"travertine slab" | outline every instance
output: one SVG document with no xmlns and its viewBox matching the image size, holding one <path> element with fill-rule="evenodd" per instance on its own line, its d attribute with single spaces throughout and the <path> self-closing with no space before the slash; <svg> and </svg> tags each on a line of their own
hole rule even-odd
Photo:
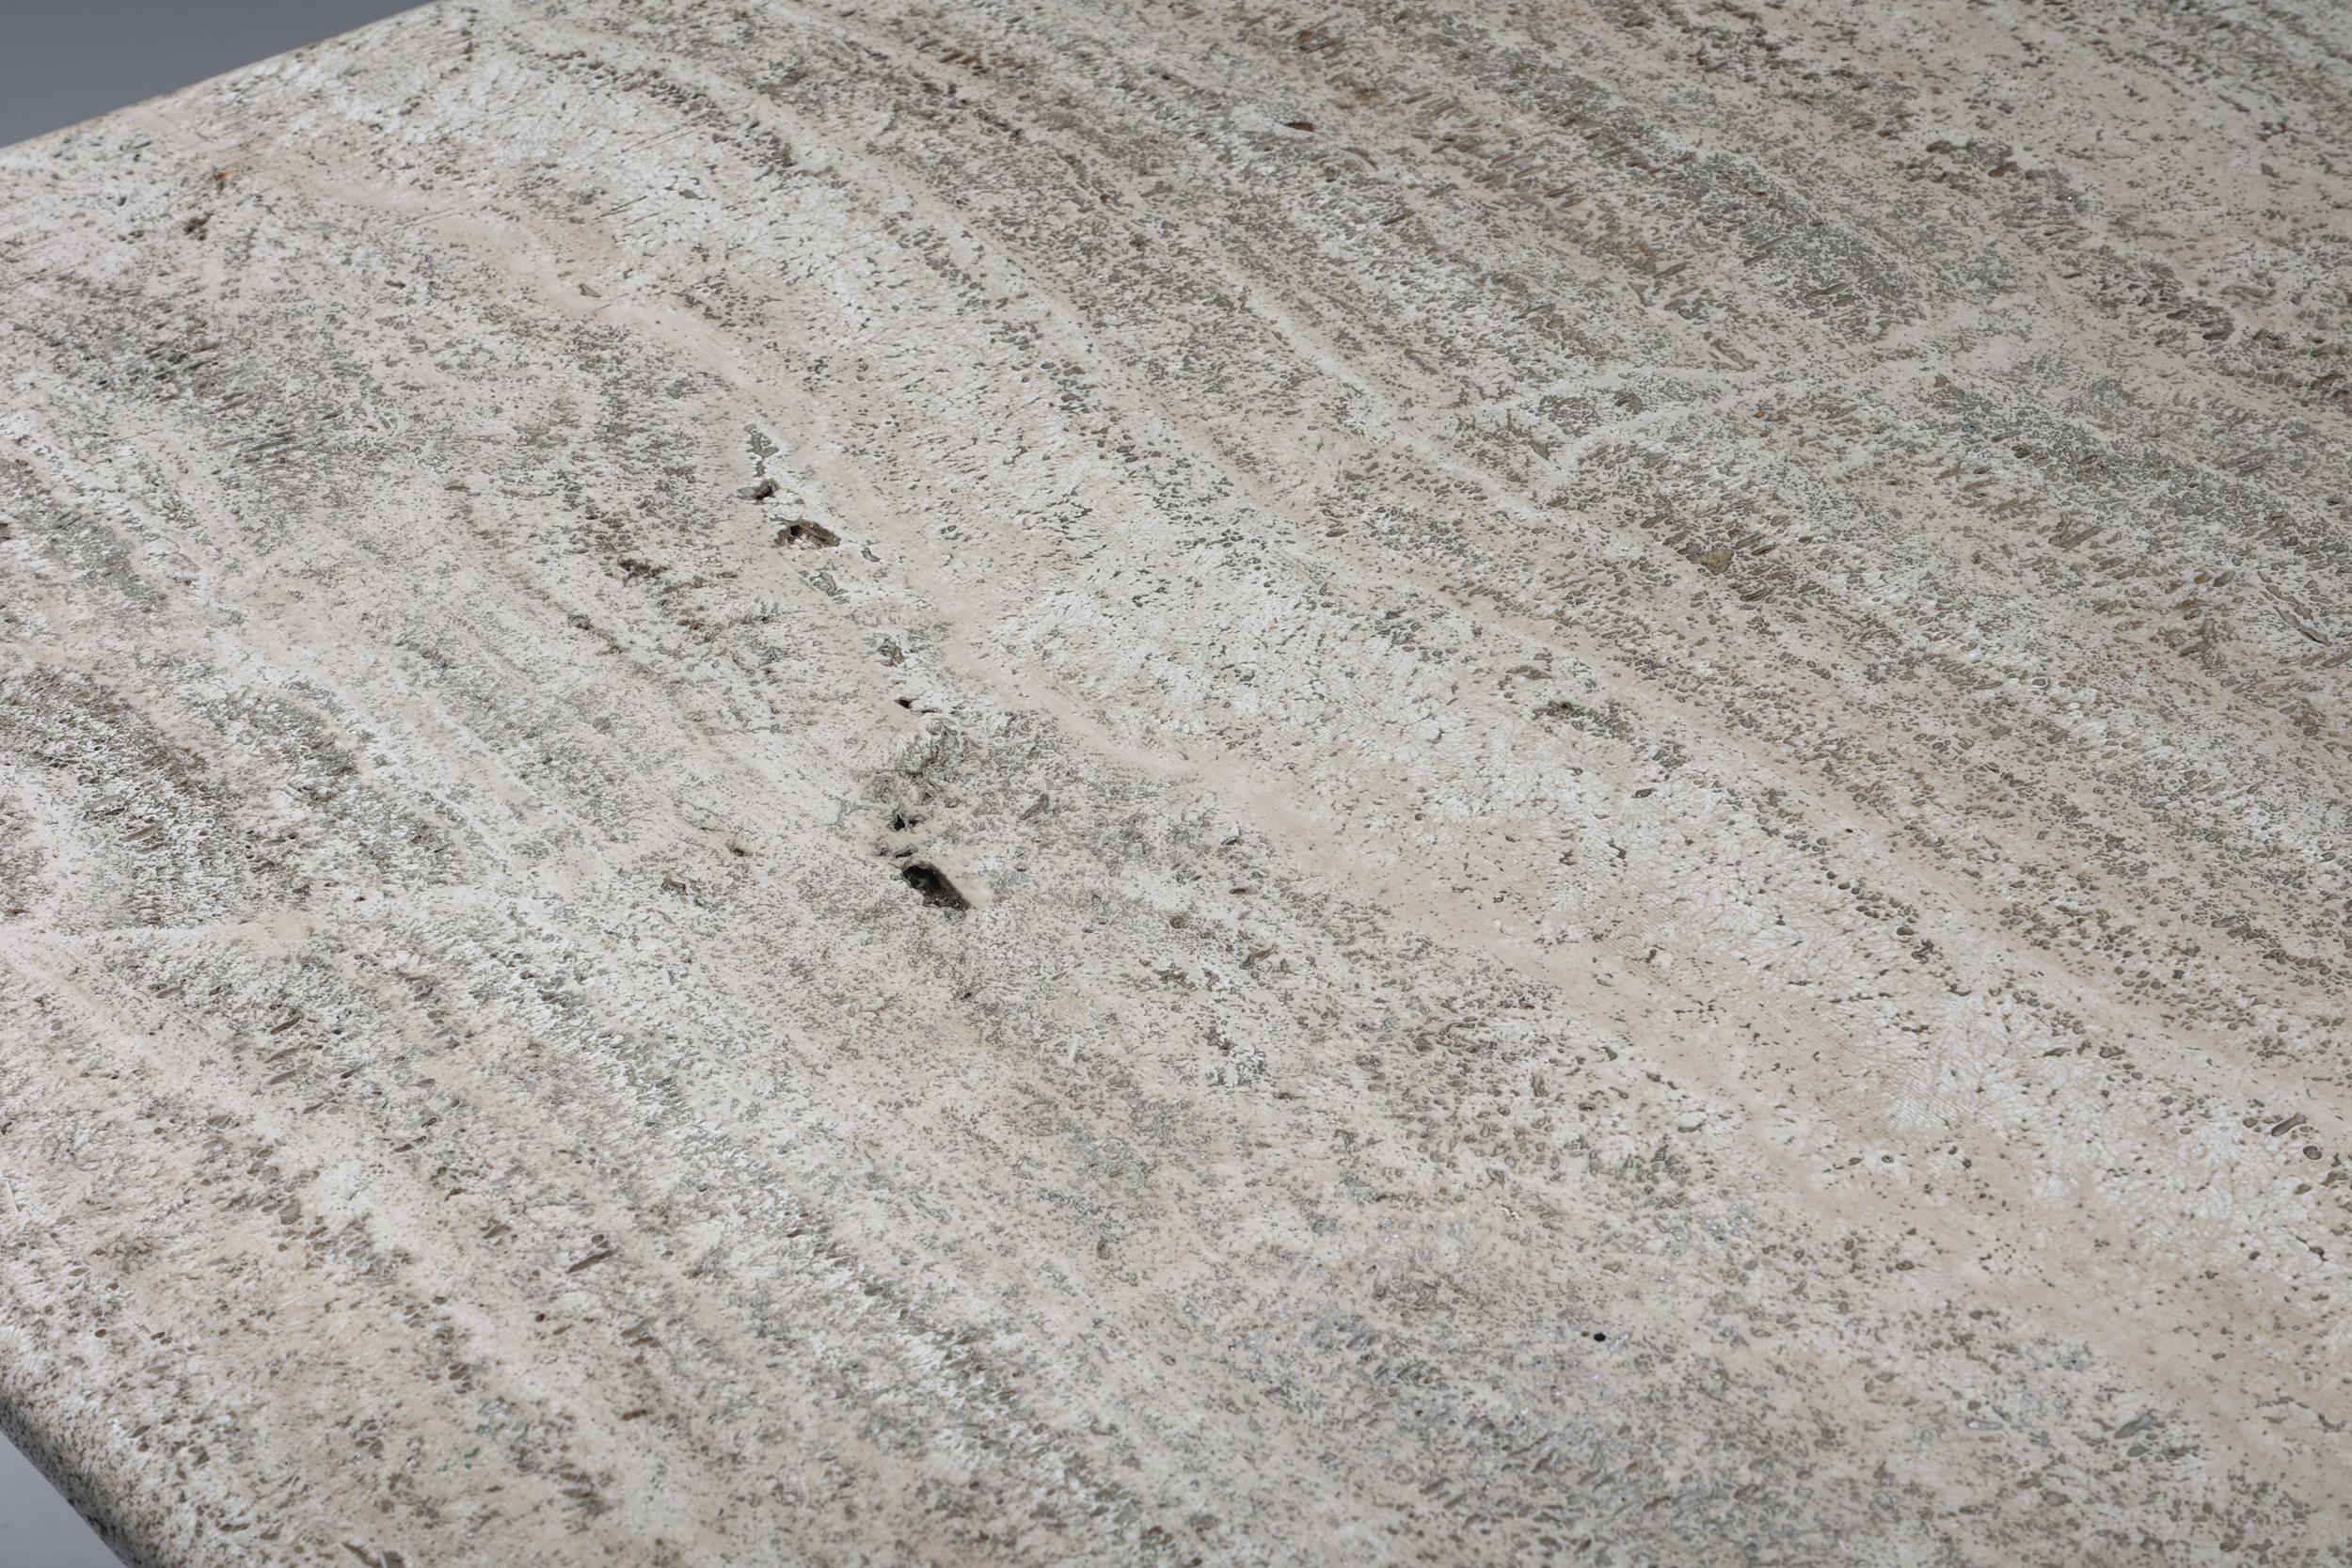
<svg viewBox="0 0 2352 1568">
<path fill-rule="evenodd" d="M 2342 1564 L 2352 1560 L 2347 687 L 2352 687 L 2352 12 L 2333 4 L 1983 3 L 802 6 L 499 0 L 432 8 L 0 156 L 0 1421 L 144 1564 Z"/>
</svg>

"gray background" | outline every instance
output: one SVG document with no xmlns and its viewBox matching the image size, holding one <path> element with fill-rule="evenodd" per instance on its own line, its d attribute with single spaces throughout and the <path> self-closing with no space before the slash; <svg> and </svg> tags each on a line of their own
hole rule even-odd
<svg viewBox="0 0 2352 1568">
<path fill-rule="evenodd" d="M 18 1451 L 0 1439 L 0 1568 L 120 1568 L 120 1564 L 91 1529 Z"/>
<path fill-rule="evenodd" d="M 22 141 L 409 8 L 393 0 L 0 0 L 0 145 Z M 0 1568 L 119 1568 L 116 1559 L 25 1460 L 0 1438 Z"/>
<path fill-rule="evenodd" d="M 93 117 L 411 8 L 386 0 L 0 0 L 0 144 L 12 143 Z"/>
</svg>

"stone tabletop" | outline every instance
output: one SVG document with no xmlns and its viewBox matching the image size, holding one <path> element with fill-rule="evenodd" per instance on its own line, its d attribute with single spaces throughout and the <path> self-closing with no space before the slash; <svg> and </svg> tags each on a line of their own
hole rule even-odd
<svg viewBox="0 0 2352 1568">
<path fill-rule="evenodd" d="M 137 1563 L 163 1568 L 1088 1564 L 2327 1565 L 2352 1562 L 2352 11 L 2315 0 L 1187 4 L 453 0 L 0 154 L 0 1424 Z"/>
</svg>

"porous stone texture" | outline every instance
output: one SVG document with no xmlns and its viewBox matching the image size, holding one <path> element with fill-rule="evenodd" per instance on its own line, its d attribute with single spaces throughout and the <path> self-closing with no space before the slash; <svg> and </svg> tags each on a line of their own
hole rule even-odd
<svg viewBox="0 0 2352 1568">
<path fill-rule="evenodd" d="M 2333 4 L 2057 3 L 970 5 L 493 0 L 432 8 L 0 155 L 0 1417 L 135 1562 L 160 1565 L 1420 1564 L 2342 1564 L 2352 1560 L 2347 685 L 2352 685 L 2352 12 Z"/>
</svg>

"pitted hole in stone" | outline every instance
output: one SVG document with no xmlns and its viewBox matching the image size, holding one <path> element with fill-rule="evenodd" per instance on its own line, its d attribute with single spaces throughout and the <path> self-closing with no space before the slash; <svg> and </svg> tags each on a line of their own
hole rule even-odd
<svg viewBox="0 0 2352 1568">
<path fill-rule="evenodd" d="M 953 912 L 966 911 L 971 908 L 970 902 L 938 868 L 927 863 L 917 862 L 903 868 L 900 874 L 903 880 L 919 894 L 927 904 Z"/>
<path fill-rule="evenodd" d="M 778 538 L 778 543 L 805 547 L 831 547 L 840 545 L 839 534 L 823 524 L 805 518 L 793 520 L 784 528 Z"/>
</svg>

